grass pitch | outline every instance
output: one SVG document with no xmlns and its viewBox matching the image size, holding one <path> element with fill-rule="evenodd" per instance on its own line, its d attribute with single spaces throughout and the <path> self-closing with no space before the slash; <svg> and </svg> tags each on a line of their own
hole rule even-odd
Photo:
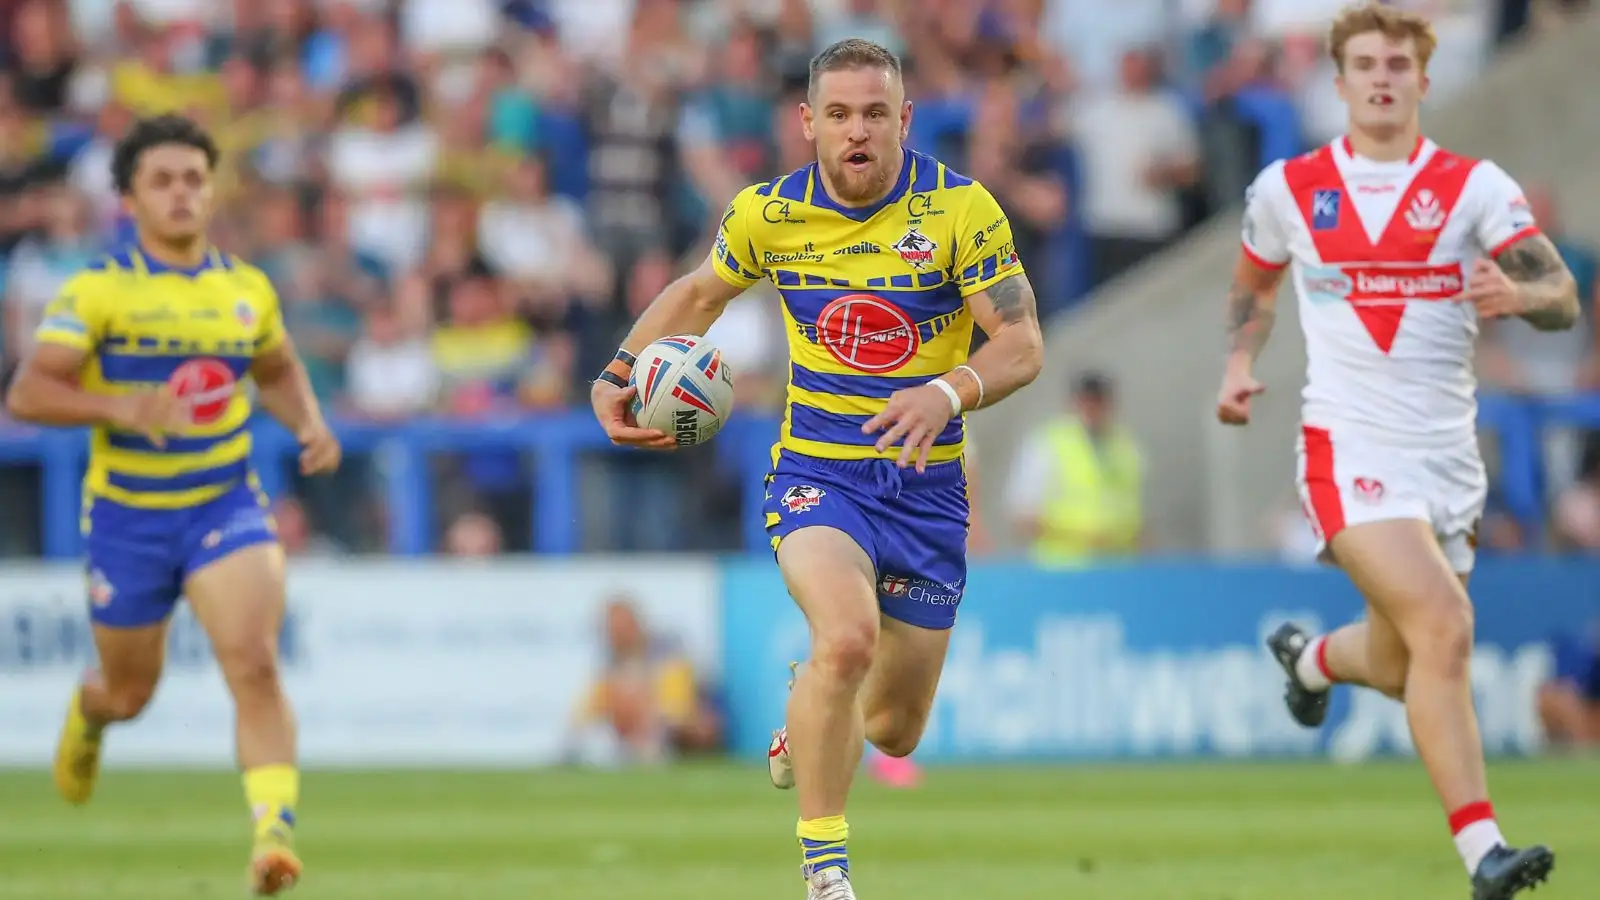
<svg viewBox="0 0 1600 900">
<path fill-rule="evenodd" d="M 903 792 L 863 783 L 852 807 L 852 859 L 858 893 L 866 900 L 1282 900 L 1462 900 L 1467 883 L 1420 767 L 1398 762 L 1354 767 L 1311 764 L 934 769 L 921 789 Z M 294 900 L 801 900 L 792 795 L 771 790 L 759 768 L 715 766 L 614 773 L 310 772 L 304 778 L 299 833 L 308 872 Z M 241 897 L 248 829 L 237 777 L 220 773 L 108 772 L 92 805 L 76 810 L 57 801 L 45 772 L 0 772 L 0 898 L 7 900 L 203 900 Z M 1600 898 L 1600 764 L 1577 760 L 1496 764 L 1490 771 L 1497 808 L 1512 840 L 1549 842 L 1558 852 L 1557 872 L 1538 900 Z"/>
</svg>

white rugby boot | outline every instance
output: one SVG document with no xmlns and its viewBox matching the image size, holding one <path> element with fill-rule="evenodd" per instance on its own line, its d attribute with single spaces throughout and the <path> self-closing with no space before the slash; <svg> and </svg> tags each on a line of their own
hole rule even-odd
<svg viewBox="0 0 1600 900">
<path fill-rule="evenodd" d="M 787 734 L 786 727 L 774 731 L 768 754 L 769 773 L 773 786 L 781 790 L 793 789 L 795 781 L 792 763 L 787 744 Z M 791 677 L 787 687 L 792 690 L 797 674 L 798 662 L 790 662 Z"/>
<path fill-rule="evenodd" d="M 807 876 L 807 900 L 856 900 L 852 885 L 846 872 L 836 867 L 831 867 L 814 872 Z"/>
</svg>

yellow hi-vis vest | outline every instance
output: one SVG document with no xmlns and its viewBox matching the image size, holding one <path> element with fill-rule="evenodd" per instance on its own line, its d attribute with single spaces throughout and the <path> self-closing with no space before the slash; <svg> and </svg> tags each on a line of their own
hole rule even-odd
<svg viewBox="0 0 1600 900">
<path fill-rule="evenodd" d="M 1142 521 L 1141 506 L 1141 459 L 1136 445 L 1124 430 L 1113 426 L 1098 446 L 1078 419 L 1066 417 L 1049 427 L 1048 438 L 1056 461 L 1055 494 L 1046 498 L 1040 535 L 1032 546 L 1036 562 L 1055 566 L 1086 564 L 1096 558 L 1134 553 L 1138 547 Z"/>
</svg>

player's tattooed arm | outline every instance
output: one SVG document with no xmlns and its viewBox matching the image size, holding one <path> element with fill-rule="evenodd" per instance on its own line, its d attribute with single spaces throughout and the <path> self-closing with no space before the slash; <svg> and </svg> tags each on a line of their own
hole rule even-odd
<svg viewBox="0 0 1600 900">
<path fill-rule="evenodd" d="M 969 368 L 958 369 L 946 376 L 961 397 L 963 409 L 970 410 L 990 406 L 1034 380 L 1043 365 L 1043 341 L 1035 294 L 1026 273 L 1018 272 L 991 285 L 985 290 L 969 297 L 966 303 L 977 324 L 990 338 L 968 361 Z"/>
<path fill-rule="evenodd" d="M 1576 281 L 1552 242 L 1541 233 L 1519 240 L 1502 250 L 1496 260 L 1502 270 L 1516 287 L 1521 311 L 1518 315 L 1537 329 L 1548 331 L 1564 330 L 1573 326 L 1579 317 L 1580 308 Z"/>
<path fill-rule="evenodd" d="M 1283 270 L 1262 268 L 1248 259 L 1240 259 L 1228 295 L 1226 324 L 1230 356 L 1253 364 L 1270 337 L 1275 321 L 1276 297 Z"/>
</svg>

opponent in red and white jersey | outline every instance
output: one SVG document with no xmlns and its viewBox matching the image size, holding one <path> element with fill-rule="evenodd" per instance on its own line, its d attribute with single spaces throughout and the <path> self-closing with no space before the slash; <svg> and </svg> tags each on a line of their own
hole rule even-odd
<svg viewBox="0 0 1600 900">
<path fill-rule="evenodd" d="M 1472 362 L 1478 328 L 1476 307 L 1463 299 L 1474 261 L 1539 233 L 1520 187 L 1497 165 L 1452 153 L 1419 136 L 1406 157 L 1386 162 L 1360 156 L 1347 136 L 1303 156 L 1271 165 L 1258 176 L 1248 194 L 1242 237 L 1244 254 L 1262 270 L 1290 267 L 1309 359 L 1303 415 L 1305 425 L 1392 446 L 1456 449 L 1475 447 L 1476 382 Z"/>
<path fill-rule="evenodd" d="M 1290 622 L 1267 640 L 1289 681 L 1285 698 L 1291 715 L 1308 728 L 1323 724 L 1333 683 L 1352 683 L 1404 700 L 1417 750 L 1443 803 L 1476 900 L 1506 900 L 1547 878 L 1555 859 L 1548 847 L 1510 848 L 1501 835 L 1488 795 L 1469 675 L 1473 635 L 1466 584 L 1488 485 L 1476 443 L 1473 349 L 1481 318 L 1517 315 L 1546 330 L 1571 327 L 1578 312 L 1575 283 L 1549 240 L 1539 233 L 1520 189 L 1500 167 L 1442 150 L 1419 134 L 1418 108 L 1427 88 L 1426 66 L 1437 41 L 1426 19 L 1372 2 L 1349 8 L 1333 23 L 1329 44 L 1338 73 L 1335 84 L 1350 110 L 1349 134 L 1325 147 L 1265 169 L 1248 192 L 1241 253 L 1229 302 L 1232 348 L 1218 400 L 1217 415 L 1224 424 L 1245 424 L 1261 386 L 1252 376 L 1253 363 L 1271 329 L 1279 283 L 1291 265 L 1310 365 L 1303 400 L 1298 480 L 1302 500 L 1326 556 L 1347 571 L 1368 602 L 1365 619 L 1315 638 Z"/>
</svg>

